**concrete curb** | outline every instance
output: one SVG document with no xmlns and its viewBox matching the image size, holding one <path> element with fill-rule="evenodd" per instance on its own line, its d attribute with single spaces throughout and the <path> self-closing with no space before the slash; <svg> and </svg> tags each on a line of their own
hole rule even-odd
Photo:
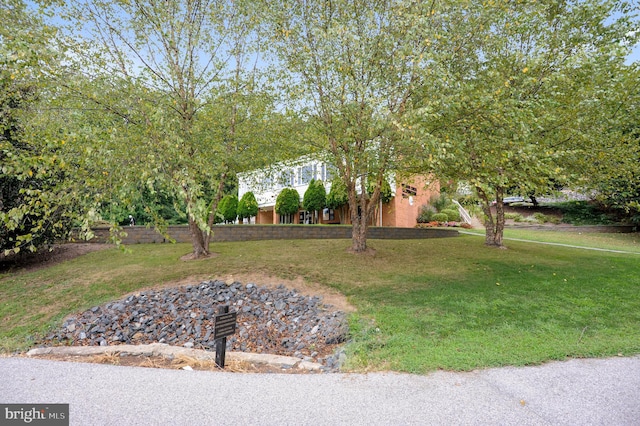
<svg viewBox="0 0 640 426">
<path fill-rule="evenodd" d="M 68 346 L 35 348 L 27 352 L 26 356 L 33 357 L 48 355 L 58 355 L 87 356 L 107 354 L 119 354 L 149 356 L 163 356 L 168 357 L 185 356 L 204 361 L 215 361 L 215 352 L 174 346 L 158 343 L 143 345 L 88 346 Z M 278 355 L 237 352 L 226 352 L 226 360 L 273 366 L 286 369 L 295 368 L 311 371 L 321 371 L 322 364 L 302 360 L 298 358 Z"/>
</svg>

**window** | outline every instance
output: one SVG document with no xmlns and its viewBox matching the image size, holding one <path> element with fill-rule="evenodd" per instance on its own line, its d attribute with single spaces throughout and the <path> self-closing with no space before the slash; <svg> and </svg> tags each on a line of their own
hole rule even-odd
<svg viewBox="0 0 640 426">
<path fill-rule="evenodd" d="M 324 181 L 325 182 L 331 182 L 336 175 L 337 175 L 337 171 L 335 167 L 332 165 L 325 163 L 323 163 L 321 169 L 321 175 L 320 179 Z"/>
<path fill-rule="evenodd" d="M 324 209 L 323 210 L 323 221 L 334 221 L 335 219 L 335 211 L 332 209 L 326 208 Z"/>
<path fill-rule="evenodd" d="M 262 182 L 262 190 L 264 191 L 272 189 L 274 184 L 273 179 L 270 175 L 269 176 L 265 176 Z"/>
<path fill-rule="evenodd" d="M 402 197 L 404 198 L 415 197 L 417 194 L 417 188 L 414 187 L 406 184 L 401 184 L 402 190 Z"/>
<path fill-rule="evenodd" d="M 315 164 L 313 165 L 309 165 L 298 168 L 298 185 L 304 185 L 308 184 L 311 180 L 315 178 L 316 168 Z"/>
<path fill-rule="evenodd" d="M 279 180 L 279 187 L 291 187 L 295 185 L 295 174 L 293 170 L 286 170 L 281 173 Z"/>
</svg>

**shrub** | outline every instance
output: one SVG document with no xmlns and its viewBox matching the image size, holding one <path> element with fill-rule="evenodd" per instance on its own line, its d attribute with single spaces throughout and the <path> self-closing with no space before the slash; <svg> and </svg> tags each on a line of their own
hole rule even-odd
<svg viewBox="0 0 640 426">
<path fill-rule="evenodd" d="M 300 197 L 298 191 L 292 188 L 284 188 L 277 197 L 276 202 L 275 209 L 277 213 L 283 217 L 287 223 L 292 223 L 292 215 L 298 212 L 299 207 L 300 203 Z"/>
<path fill-rule="evenodd" d="M 589 225 L 608 224 L 612 223 L 611 217 L 606 212 L 601 210 L 598 205 L 587 201 L 570 201 L 552 205 L 561 210 L 563 214 L 563 222 L 575 225 Z"/>
<path fill-rule="evenodd" d="M 551 223 L 556 224 L 560 224 L 562 221 L 562 219 L 556 216 L 548 216 L 548 221 Z"/>
<path fill-rule="evenodd" d="M 459 222 L 461 220 L 459 211 L 456 209 L 444 209 L 439 212 L 447 215 L 449 221 Z"/>
<path fill-rule="evenodd" d="M 234 222 L 237 216 L 238 200 L 237 196 L 232 194 L 228 194 L 223 197 L 218 204 L 217 212 L 219 217 L 226 222 Z"/>
<path fill-rule="evenodd" d="M 441 223 L 448 222 L 448 217 L 446 213 L 439 212 L 441 213 L 436 213 L 432 215 L 432 221 L 440 222 Z"/>
<path fill-rule="evenodd" d="M 423 205 L 421 208 L 420 214 L 418 215 L 417 222 L 420 223 L 427 223 L 432 221 L 433 214 L 437 213 L 437 212 L 434 207 L 427 205 Z"/>
<path fill-rule="evenodd" d="M 505 219 L 509 220 L 513 220 L 516 222 L 522 222 L 524 218 L 521 213 L 505 213 Z"/>
<path fill-rule="evenodd" d="M 441 211 L 446 208 L 452 204 L 447 196 L 443 194 L 440 194 L 442 195 L 432 197 L 429 202 L 431 206 L 437 210 L 437 211 Z"/>
<path fill-rule="evenodd" d="M 343 180 L 339 177 L 337 177 L 332 181 L 330 190 L 326 197 L 326 203 L 327 207 L 333 209 L 337 209 L 348 203 L 348 195 L 346 186 Z"/>
<path fill-rule="evenodd" d="M 562 221 L 557 217 L 543 214 L 544 213 L 536 212 L 538 213 L 534 213 L 533 217 L 537 222 L 542 223 L 549 223 L 558 224 Z"/>
<path fill-rule="evenodd" d="M 251 192 L 246 192 L 242 197 L 238 203 L 237 208 L 237 214 L 241 219 L 248 218 L 258 215 L 259 207 L 255 195 Z"/>
<path fill-rule="evenodd" d="M 546 220 L 546 215 L 542 214 L 544 213 L 537 212 L 533 214 L 533 218 L 539 223 L 544 223 L 548 220 Z"/>
<path fill-rule="evenodd" d="M 326 191 L 323 182 L 319 180 L 312 179 L 307 189 L 304 194 L 302 204 L 304 209 L 311 212 L 314 212 L 314 223 L 316 222 L 317 212 L 325 207 L 326 201 Z"/>
</svg>

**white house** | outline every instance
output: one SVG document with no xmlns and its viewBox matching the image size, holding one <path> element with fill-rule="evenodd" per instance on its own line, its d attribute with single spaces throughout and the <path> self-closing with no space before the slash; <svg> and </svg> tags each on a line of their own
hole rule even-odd
<svg viewBox="0 0 640 426">
<path fill-rule="evenodd" d="M 305 156 L 293 161 L 275 164 L 267 168 L 238 174 L 239 182 L 239 199 L 247 192 L 253 192 L 259 205 L 259 213 L 255 220 L 256 224 L 274 224 L 281 223 L 281 219 L 275 211 L 276 200 L 282 189 L 287 187 L 296 189 L 302 199 L 312 179 L 323 181 L 327 194 L 331 188 L 331 183 L 336 173 L 335 167 L 325 161 L 309 156 Z M 392 200 L 388 203 L 380 205 L 379 212 L 373 224 L 380 226 L 414 227 L 422 205 L 427 204 L 432 195 L 440 190 L 435 184 L 427 189 L 426 180 L 418 178 L 406 183 L 397 183 L 393 177 L 389 181 L 392 191 Z M 319 221 L 326 224 L 351 223 L 345 208 L 340 211 L 324 209 Z M 294 219 L 294 223 L 310 223 L 311 214 L 301 209 Z"/>
</svg>

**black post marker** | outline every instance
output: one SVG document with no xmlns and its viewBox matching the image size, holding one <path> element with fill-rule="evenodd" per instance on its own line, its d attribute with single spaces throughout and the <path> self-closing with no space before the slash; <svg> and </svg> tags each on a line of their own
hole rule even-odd
<svg viewBox="0 0 640 426">
<path fill-rule="evenodd" d="M 216 339 L 216 349 L 215 362 L 218 367 L 223 369 L 225 365 L 226 347 L 227 340 L 226 336 Z M 222 315 L 228 313 L 229 307 L 225 305 L 219 308 L 219 314 Z M 218 317 L 216 317 L 216 325 L 218 322 Z"/>
</svg>

